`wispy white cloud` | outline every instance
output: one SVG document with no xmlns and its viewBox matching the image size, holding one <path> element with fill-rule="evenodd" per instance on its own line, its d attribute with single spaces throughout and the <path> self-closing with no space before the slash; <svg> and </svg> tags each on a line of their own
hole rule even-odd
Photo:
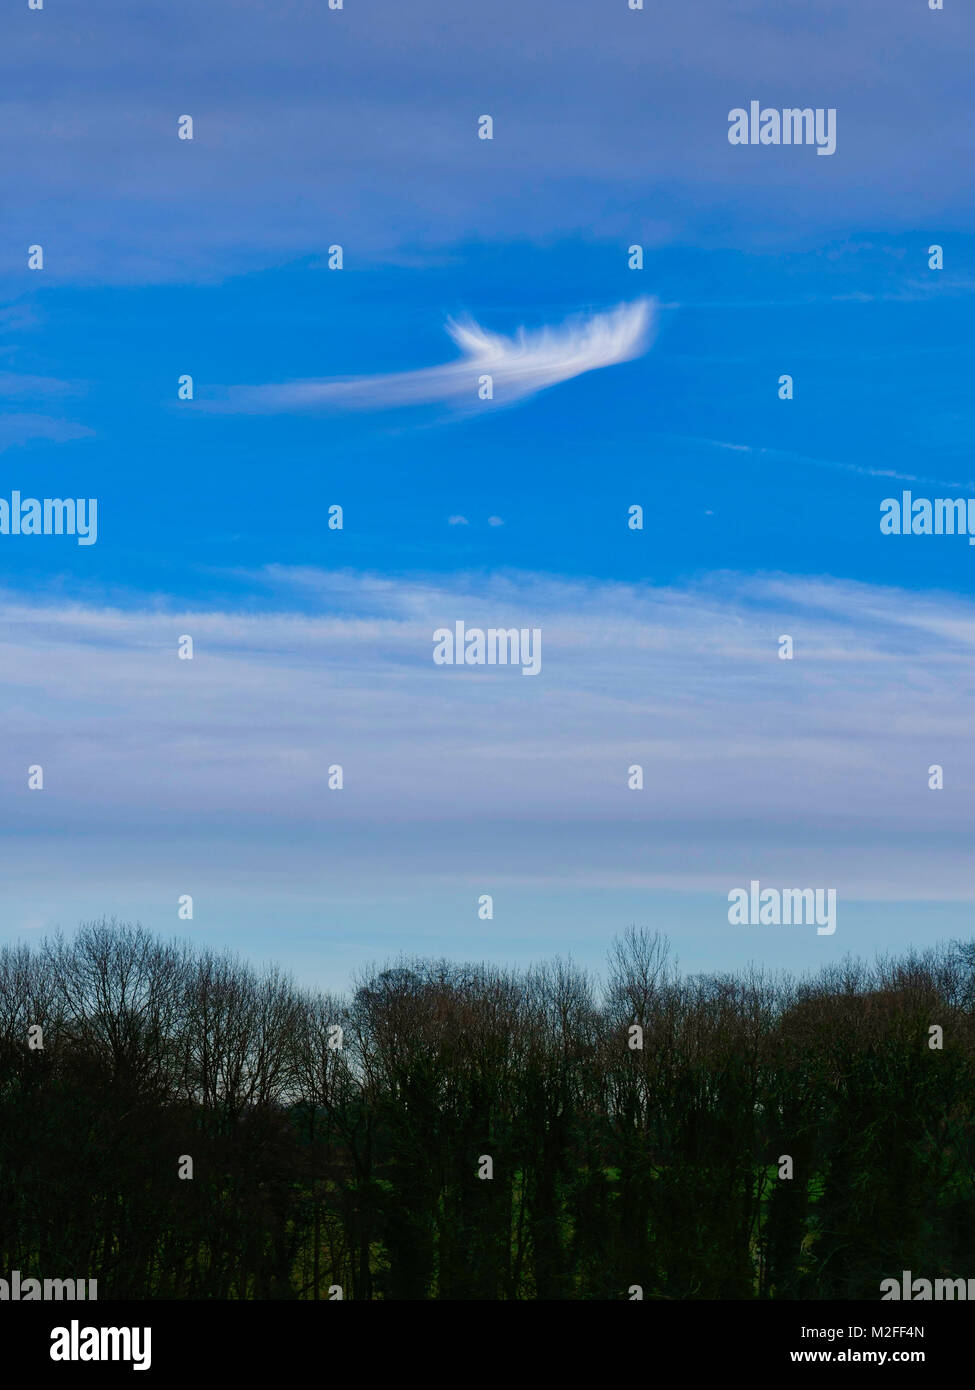
<svg viewBox="0 0 975 1390">
<path fill-rule="evenodd" d="M 84 388 L 80 383 L 62 380 L 50 377 L 24 374 L 8 371 L 0 371 L 0 396 L 11 398 L 34 397 L 63 397 L 83 394 Z"/>
<path fill-rule="evenodd" d="M 823 4 L 813 27 L 803 6 L 729 5 L 723 0 L 657 8 L 657 23 L 592 22 L 592 0 L 560 0 L 556 26 L 543 7 L 493 0 L 490 25 L 473 21 L 454 0 L 423 0 L 383 8 L 383 27 L 366 22 L 372 7 L 348 6 L 340 25 L 327 7 L 298 0 L 214 0 L 194 7 L 193 45 L 168 26 L 168 7 L 141 7 L 140 22 L 121 22 L 116 0 L 87 0 L 84 29 L 49 25 L 44 35 L 47 80 L 36 80 L 32 64 L 37 25 L 4 35 L 9 71 L 4 90 L 6 240 L 26 248 L 37 235 L 37 208 L 45 208 L 49 226 L 70 216 L 71 234 L 53 248 L 43 276 L 96 280 L 209 280 L 322 252 L 337 227 L 361 264 L 452 253 L 472 244 L 531 242 L 547 248 L 560 235 L 620 249 L 637 229 L 642 244 L 796 246 L 798 226 L 809 246 L 856 226 L 916 229 L 919 198 L 932 229 L 970 226 L 974 128 L 966 116 L 975 33 L 958 4 L 944 20 L 917 20 L 920 7 L 881 0 Z M 771 147 L 757 160 L 736 160 L 721 130 L 744 71 L 759 91 L 772 92 L 786 69 L 798 89 L 825 92 L 843 112 L 843 154 L 812 176 L 807 162 Z M 200 93 L 193 146 L 177 141 L 168 102 L 174 66 L 186 93 Z M 472 93 L 491 92 L 504 116 L 490 148 L 476 146 Z M 910 89 L 920 108 L 943 111 L 952 157 L 932 162 L 929 129 L 902 95 Z M 324 178 L 322 133 L 342 130 L 341 145 Z M 882 62 L 871 46 L 879 25 L 885 37 Z"/>
<path fill-rule="evenodd" d="M 391 374 L 344 378 L 316 379 L 229 388 L 223 401 L 215 403 L 217 408 L 249 413 L 279 413 L 312 409 L 380 409 L 423 404 L 480 404 L 479 385 L 483 377 L 490 376 L 493 403 L 510 404 L 587 372 L 631 360 L 643 354 L 649 345 L 655 321 L 655 303 L 645 298 L 603 312 L 571 319 L 559 326 L 530 330 L 522 328 L 512 337 L 490 332 L 472 320 L 447 322 L 447 331 L 462 355 L 458 359 L 441 365 Z"/>
<path fill-rule="evenodd" d="M 34 413 L 8 413 L 0 417 L 0 450 L 38 440 L 44 440 L 54 443 L 69 442 L 93 436 L 95 431 L 85 426 L 71 421 Z"/>
<path fill-rule="evenodd" d="M 657 437 L 670 439 L 705 447 L 729 451 L 802 465 L 828 468 L 870 477 L 887 478 L 896 481 L 931 484 L 952 489 L 971 489 L 973 485 L 971 481 L 965 483 L 899 471 L 819 458 L 770 447 L 682 435 L 669 435 L 661 433 Z"/>
<path fill-rule="evenodd" d="M 129 869 L 167 883 L 276 864 L 252 889 L 273 907 L 286 872 L 290 894 L 386 884 L 407 897 L 433 878 L 603 888 L 626 885 L 721 894 L 752 877 L 834 885 L 844 897 L 970 899 L 975 751 L 969 712 L 975 693 L 975 603 L 947 594 L 921 594 L 825 579 L 720 575 L 691 586 L 603 583 L 522 574 L 441 576 L 424 579 L 274 568 L 263 572 L 277 611 L 181 610 L 175 603 L 126 608 L 8 599 L 0 604 L 0 694 L 6 715 L 0 745 L 0 827 L 12 843 L 4 872 L 8 883 L 41 847 L 67 887 L 84 872 L 117 886 Z M 543 670 L 531 681 L 512 668 L 439 668 L 432 663 L 433 631 L 462 618 L 469 624 L 541 627 Z M 43 794 L 27 791 L 27 767 L 38 762 L 46 769 Z M 645 793 L 630 792 L 625 773 L 633 762 L 645 767 Z M 343 792 L 329 792 L 326 773 L 334 762 L 346 770 Z M 779 660 L 778 638 L 786 632 L 795 640 L 795 660 Z M 176 658 L 181 634 L 195 638 L 194 661 Z M 928 790 L 930 764 L 945 768 L 945 790 Z"/>
</svg>

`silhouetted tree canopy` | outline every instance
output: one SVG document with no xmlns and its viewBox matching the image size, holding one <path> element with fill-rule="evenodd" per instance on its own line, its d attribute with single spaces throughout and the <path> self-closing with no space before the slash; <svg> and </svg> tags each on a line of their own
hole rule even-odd
<svg viewBox="0 0 975 1390">
<path fill-rule="evenodd" d="M 415 959 L 361 974 L 348 998 L 298 989 L 288 976 L 113 922 L 89 923 L 74 937 L 0 950 L 0 1272 L 99 1279 L 99 1298 L 327 1298 L 334 1286 L 356 1299 L 626 1299 L 635 1284 L 647 1299 L 878 1298 L 880 1281 L 908 1269 L 928 1277 L 967 1277 L 975 1232 L 975 943 L 956 943 L 897 959 L 846 963 L 801 980 L 764 974 L 680 976 L 662 937 L 632 928 L 613 944 L 604 988 L 562 959 L 523 972 Z M 943 1047 L 930 1046 L 933 1026 L 943 1029 Z"/>
</svg>

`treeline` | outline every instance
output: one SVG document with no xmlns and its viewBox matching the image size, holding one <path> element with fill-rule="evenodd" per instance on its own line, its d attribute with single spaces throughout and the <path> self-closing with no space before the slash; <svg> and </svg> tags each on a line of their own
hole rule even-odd
<svg viewBox="0 0 975 1390">
<path fill-rule="evenodd" d="M 0 950 L 0 1276 L 98 1278 L 100 1298 L 297 1299 L 428 1299 L 628 1299 L 637 1285 L 646 1299 L 878 1298 L 880 1281 L 907 1269 L 927 1278 L 975 1275 L 975 943 L 960 943 L 870 966 L 851 962 L 799 981 L 760 973 L 680 977 L 661 938 L 632 929 L 613 945 L 605 988 L 565 961 L 522 972 L 417 960 L 365 974 L 347 998 L 303 991 L 278 971 L 154 938 L 141 928 L 99 922 L 76 936 Z"/>
</svg>

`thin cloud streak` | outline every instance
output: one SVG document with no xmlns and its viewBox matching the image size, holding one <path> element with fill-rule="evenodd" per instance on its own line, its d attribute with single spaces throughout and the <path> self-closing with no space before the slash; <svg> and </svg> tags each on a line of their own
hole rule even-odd
<svg viewBox="0 0 975 1390">
<path fill-rule="evenodd" d="M 72 442 L 94 436 L 94 430 L 78 423 L 34 413 L 9 413 L 0 418 L 0 451 L 39 440 L 55 443 Z"/>
<path fill-rule="evenodd" d="M 490 332 L 472 320 L 447 321 L 446 330 L 462 354 L 458 360 L 418 370 L 371 376 L 299 381 L 229 389 L 227 399 L 215 408 L 247 413 L 279 413 L 312 409 L 386 409 L 412 405 L 481 403 L 478 392 L 482 376 L 490 376 L 494 404 L 510 404 L 588 372 L 641 357 L 651 343 L 657 308 L 650 299 L 641 299 L 589 317 L 568 320 L 560 326 L 529 330 L 523 327 L 512 337 Z"/>
<path fill-rule="evenodd" d="M 751 456 L 762 457 L 842 471 L 870 477 L 886 478 L 898 481 L 930 484 L 957 490 L 964 489 L 971 490 L 973 485 L 971 481 L 965 483 L 890 469 L 883 469 L 850 463 L 813 457 L 775 448 L 683 435 L 671 435 L 660 433 L 658 437 L 706 447 L 747 454 Z"/>
<path fill-rule="evenodd" d="M 6 836 L 56 849 L 62 892 L 69 893 L 83 865 L 100 864 L 105 882 L 116 882 L 122 863 L 138 862 L 140 873 L 185 876 L 189 843 L 200 860 L 269 865 L 268 903 L 286 867 L 291 893 L 382 891 L 408 895 L 423 875 L 445 875 L 460 883 L 519 879 L 543 886 L 645 884 L 702 892 L 757 877 L 834 885 L 845 897 L 971 899 L 972 785 L 975 761 L 969 714 L 975 685 L 975 605 L 970 600 L 831 580 L 720 574 L 690 586 L 627 585 L 531 575 L 430 577 L 426 580 L 278 568 L 262 572 L 279 606 L 268 612 L 98 607 L 5 597 L 0 663 L 7 716 L 0 740 L 0 824 Z M 535 682 L 515 669 L 439 668 L 432 661 L 432 632 L 460 618 L 475 625 L 538 626 L 543 634 L 543 668 Z M 26 768 L 37 761 L 45 767 L 44 796 L 27 791 Z M 646 793 L 630 791 L 626 775 L 634 762 L 645 768 Z M 193 634 L 194 661 L 177 659 L 177 637 Z M 795 660 L 779 660 L 779 633 L 795 639 Z M 326 785 L 333 762 L 346 771 L 341 794 Z M 944 790 L 929 790 L 929 767 L 944 766 Z M 12 853 L 5 877 L 21 873 Z"/>
</svg>

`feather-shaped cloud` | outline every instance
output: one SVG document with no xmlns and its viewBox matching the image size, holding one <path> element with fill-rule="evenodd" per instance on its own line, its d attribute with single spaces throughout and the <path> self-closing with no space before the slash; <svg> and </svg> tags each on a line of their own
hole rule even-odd
<svg viewBox="0 0 975 1390">
<path fill-rule="evenodd" d="M 651 300 L 641 299 L 605 312 L 532 331 L 521 328 L 513 338 L 489 332 L 472 320 L 447 322 L 447 331 L 463 355 L 446 364 L 400 373 L 359 377 L 303 380 L 251 387 L 230 387 L 224 407 L 244 412 L 273 413 L 320 408 L 373 410 L 421 404 L 478 402 L 479 380 L 490 375 L 494 402 L 511 403 L 589 371 L 625 362 L 641 355 L 649 345 L 655 318 L 655 305 Z"/>
</svg>

